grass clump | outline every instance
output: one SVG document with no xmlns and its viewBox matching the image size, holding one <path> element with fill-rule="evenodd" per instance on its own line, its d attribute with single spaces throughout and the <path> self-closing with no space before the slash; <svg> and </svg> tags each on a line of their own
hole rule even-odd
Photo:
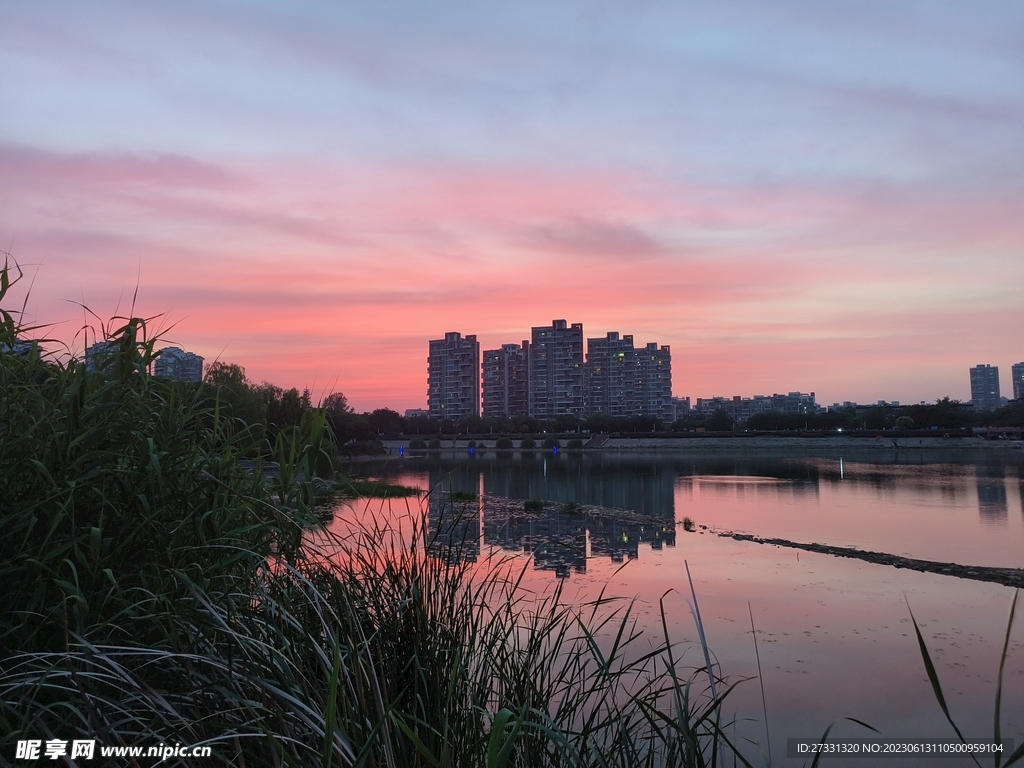
<svg viewBox="0 0 1024 768">
<path fill-rule="evenodd" d="M 453 502 L 472 502 L 478 500 L 478 494 L 473 492 L 467 491 L 452 490 L 450 493 L 450 500 Z"/>
<path fill-rule="evenodd" d="M 546 504 L 543 500 L 537 499 L 524 500 L 523 507 L 525 512 L 536 512 L 541 511 L 545 508 Z"/>
<path fill-rule="evenodd" d="M 521 450 L 533 450 L 536 445 L 535 441 L 531 438 L 523 438 L 520 442 L 520 446 Z"/>
<path fill-rule="evenodd" d="M 511 438 L 505 437 L 501 437 L 496 440 L 495 446 L 497 450 L 511 450 L 513 447 L 513 442 Z"/>
<path fill-rule="evenodd" d="M 419 496 L 424 492 L 420 489 L 371 479 L 343 477 L 335 481 L 334 488 L 341 495 L 352 498 L 393 498 Z"/>
<path fill-rule="evenodd" d="M 583 508 L 581 504 L 574 501 L 570 501 L 566 502 L 562 505 L 562 512 L 570 514 L 577 514 L 581 512 Z"/>
<path fill-rule="evenodd" d="M 242 421 L 225 417 L 219 399 L 200 389 L 148 375 L 154 349 L 144 319 L 128 317 L 107 336 L 112 350 L 97 373 L 74 360 L 16 353 L 23 332 L 13 315 L 0 308 L 0 519 L 7 542 L 0 559 L 0 754 L 14 755 L 15 740 L 53 734 L 57 739 L 94 738 L 102 745 L 178 743 L 213 747 L 204 765 L 291 766 L 615 766 L 708 765 L 724 759 L 729 742 L 716 718 L 724 694 L 711 698 L 696 691 L 695 678 L 680 678 L 669 641 L 651 644 L 636 628 L 632 605 L 601 597 L 588 605 L 565 604 L 558 589 L 538 600 L 506 562 L 471 563 L 456 540 L 436 554 L 452 515 L 414 519 L 411 535 L 389 522 L 362 524 L 344 538 L 332 536 L 316 519 L 312 479 L 330 433 L 323 410 L 309 409 L 297 427 L 280 430 L 272 444 Z M 270 454 L 280 469 L 273 478 L 240 464 L 239 457 Z M 11 284 L 9 267 L 0 272 L 0 302 Z"/>
</svg>

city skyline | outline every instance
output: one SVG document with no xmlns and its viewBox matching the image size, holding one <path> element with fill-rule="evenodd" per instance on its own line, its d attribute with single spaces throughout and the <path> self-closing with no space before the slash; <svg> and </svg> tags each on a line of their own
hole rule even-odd
<svg viewBox="0 0 1024 768">
<path fill-rule="evenodd" d="M 473 327 L 482 349 L 498 349 L 544 318 L 571 317 L 594 329 L 621 329 L 672 348 L 675 394 L 695 397 L 814 390 L 820 403 L 971 399 L 967 370 L 981 360 L 1000 367 L 1002 393 L 1012 393 L 1011 366 L 1022 359 L 1024 269 L 1024 8 L 1017 4 L 900 3 L 852 8 L 791 1 L 766 7 L 735 1 L 699 7 L 523 3 L 497 10 L 433 3 L 414 9 L 385 2 L 368 7 L 310 2 L 242 9 L 221 3 L 147 7 L 103 0 L 85 7 L 6 4 L 0 13 L 0 191 L 0 242 L 33 278 L 28 322 L 56 324 L 39 332 L 82 351 L 83 304 L 104 319 L 132 305 L 175 343 L 207 359 L 240 364 L 252 379 L 324 394 L 341 390 L 357 410 L 423 408 L 422 342 L 453 328 Z"/>
</svg>

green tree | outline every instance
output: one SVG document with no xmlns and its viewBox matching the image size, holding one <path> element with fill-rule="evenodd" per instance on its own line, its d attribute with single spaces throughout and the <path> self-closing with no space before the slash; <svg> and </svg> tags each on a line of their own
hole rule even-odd
<svg viewBox="0 0 1024 768">
<path fill-rule="evenodd" d="M 253 384 L 246 377 L 244 368 L 238 365 L 216 361 L 209 366 L 204 377 L 204 383 L 211 391 L 212 395 L 228 408 L 231 416 L 249 425 L 265 425 L 267 413 L 266 401 Z"/>
</svg>

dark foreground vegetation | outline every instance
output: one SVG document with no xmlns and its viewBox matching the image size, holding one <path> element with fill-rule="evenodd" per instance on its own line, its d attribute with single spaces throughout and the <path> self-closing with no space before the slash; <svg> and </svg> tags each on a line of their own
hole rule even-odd
<svg viewBox="0 0 1024 768">
<path fill-rule="evenodd" d="M 5 537 L 0 569 L 0 764 L 14 757 L 16 739 L 95 739 L 103 745 L 210 744 L 214 754 L 201 765 L 290 766 L 613 766 L 734 764 L 719 714 L 730 689 L 706 668 L 682 677 L 673 646 L 636 633 L 630 605 L 602 599 L 584 607 L 526 593 L 506 563 L 470 564 L 451 551 L 437 556 L 436 548 L 461 545 L 430 540 L 420 525 L 405 539 L 391 528 L 368 526 L 342 541 L 332 539 L 313 513 L 313 479 L 329 457 L 330 425 L 324 408 L 304 408 L 297 423 L 268 432 L 229 413 L 216 393 L 149 376 L 154 344 L 142 319 L 126 318 L 108 336 L 117 346 L 99 372 L 87 372 L 81 363 L 48 356 L 45 343 L 26 343 L 16 315 L 0 314 L 0 523 Z M 272 476 L 251 467 L 251 456 L 274 458 L 280 471 Z M 10 269 L 3 269 L 0 300 L 9 288 Z M 708 684 L 717 686 L 717 700 L 703 692 Z M 175 757 L 162 765 L 189 764 Z"/>
</svg>

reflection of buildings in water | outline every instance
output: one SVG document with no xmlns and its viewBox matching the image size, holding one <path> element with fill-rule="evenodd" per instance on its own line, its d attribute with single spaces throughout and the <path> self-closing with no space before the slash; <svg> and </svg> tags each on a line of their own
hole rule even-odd
<svg viewBox="0 0 1024 768">
<path fill-rule="evenodd" d="M 546 456 L 525 454 L 520 460 L 499 462 L 438 463 L 430 467 L 430 487 L 434 489 L 428 501 L 428 532 L 435 544 L 434 552 L 476 560 L 481 550 L 480 525 L 483 517 L 483 541 L 510 551 L 531 553 L 536 569 L 553 571 L 560 577 L 586 572 L 587 556 L 609 557 L 615 563 L 637 558 L 640 543 L 647 543 L 655 550 L 675 545 L 674 484 L 676 473 L 674 467 L 643 462 L 607 460 L 603 457 Z M 450 491 L 481 492 L 488 496 L 510 499 L 540 499 L 630 510 L 660 521 L 656 524 L 642 524 L 577 513 L 566 513 L 556 506 L 535 514 L 515 514 L 485 508 L 481 514 L 477 503 L 449 502 Z"/>
<path fill-rule="evenodd" d="M 463 560 L 474 562 L 479 558 L 481 546 L 480 535 L 480 515 L 479 502 L 451 502 L 449 492 L 434 492 L 429 496 L 427 508 L 427 537 L 428 547 L 432 554 L 442 556 L 451 563 Z"/>
<path fill-rule="evenodd" d="M 608 460 L 603 457 L 563 456 L 544 456 L 530 457 L 520 462 L 490 463 L 483 466 L 485 494 L 510 498 L 533 498 L 631 510 L 644 515 L 674 520 L 674 502 L 673 483 L 676 473 L 672 467 L 648 462 L 625 463 Z"/>
<path fill-rule="evenodd" d="M 484 534 L 488 543 L 500 546 L 506 550 L 532 554 L 535 566 L 538 570 L 551 570 L 561 577 L 567 577 L 571 571 L 586 573 L 587 543 L 587 530 L 583 515 L 569 515 L 550 509 L 542 513 L 526 516 L 511 517 L 484 513 Z"/>
<path fill-rule="evenodd" d="M 555 507 L 529 518 L 499 519 L 485 511 L 484 531 L 486 540 L 510 550 L 532 552 L 537 569 L 552 570 L 560 576 L 568 576 L 571 571 L 585 573 L 587 556 L 608 556 L 615 562 L 637 558 L 640 542 L 650 543 L 653 549 L 675 545 L 674 492 L 674 472 L 670 467 L 641 463 L 633 464 L 605 462 L 601 457 L 530 457 L 521 464 L 490 464 L 484 467 L 484 488 L 487 495 L 518 499 L 540 499 L 630 510 L 665 521 L 657 525 L 644 525 L 577 513 L 565 513 Z"/>
<path fill-rule="evenodd" d="M 983 521 L 990 522 L 1005 522 L 1008 517 L 1008 506 L 1004 467 L 1001 463 L 978 463 L 975 467 L 979 510 L 979 514 Z"/>
<path fill-rule="evenodd" d="M 487 542 L 511 551 L 532 553 L 536 569 L 553 570 L 559 577 L 567 577 L 571 572 L 586 573 L 588 556 L 608 556 L 614 563 L 637 558 L 640 543 L 649 543 L 654 550 L 675 546 L 675 523 L 669 520 L 659 525 L 642 524 L 579 513 L 569 513 L 556 508 L 549 508 L 535 515 L 510 517 L 484 512 L 484 535 Z"/>
</svg>

